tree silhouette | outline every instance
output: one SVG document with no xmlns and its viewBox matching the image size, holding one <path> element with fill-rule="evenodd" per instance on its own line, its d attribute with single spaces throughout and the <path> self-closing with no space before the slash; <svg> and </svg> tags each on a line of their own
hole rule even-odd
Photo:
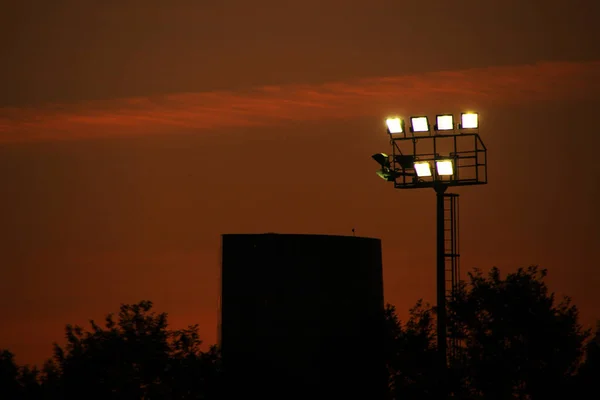
<svg viewBox="0 0 600 400">
<path fill-rule="evenodd" d="M 598 320 L 595 333 L 585 346 L 585 359 L 578 371 L 576 382 L 577 387 L 575 392 L 579 398 L 584 398 L 589 396 L 589 393 L 597 392 L 598 385 L 598 381 L 600 378 L 600 322 Z"/>
<path fill-rule="evenodd" d="M 19 382 L 19 368 L 14 360 L 14 356 L 9 350 L 2 350 L 0 353 L 0 398 L 13 398 L 18 397 L 23 390 Z"/>
<path fill-rule="evenodd" d="M 600 323 L 594 339 L 585 344 L 589 331 L 584 330 L 578 322 L 578 311 L 567 296 L 557 302 L 554 294 L 550 293 L 544 281 L 548 271 L 533 266 L 502 277 L 498 269 L 494 267 L 486 277 L 478 269 L 468 275 L 467 281 L 462 283 L 456 297 L 447 304 L 451 322 L 450 336 L 460 339 L 457 352 L 449 358 L 450 388 L 455 398 L 470 399 L 545 399 L 557 396 L 569 397 L 592 387 L 592 382 L 600 376 Z M 419 301 L 411 311 L 409 319 L 404 325 L 399 321 L 394 307 L 389 304 L 386 308 L 388 369 L 390 373 L 390 390 L 392 399 L 435 399 L 435 387 L 438 383 L 435 366 L 436 337 L 435 332 L 435 310 Z M 585 352 L 585 363 L 580 363 Z"/>
<path fill-rule="evenodd" d="M 408 321 L 403 325 L 397 316 L 395 307 L 388 304 L 385 309 L 387 338 L 386 349 L 388 370 L 390 375 L 389 386 L 392 399 L 431 399 L 435 398 L 437 383 L 435 379 L 435 356 L 436 352 L 435 339 L 435 328 L 432 308 L 428 305 L 424 305 L 420 299 L 415 306 L 411 309 Z"/>
<path fill-rule="evenodd" d="M 578 311 L 567 296 L 557 303 L 554 294 L 549 292 L 544 280 L 547 274 L 546 270 L 533 266 L 507 275 L 503 280 L 498 269 L 494 267 L 486 277 L 478 270 L 470 274 L 468 283 L 462 285 L 456 298 L 449 305 L 450 314 L 456 324 L 456 333 L 464 342 L 461 363 L 461 375 L 469 378 L 466 383 L 471 394 L 490 399 L 527 398 L 532 400 L 568 396 L 573 390 L 573 378 L 583 354 L 585 340 L 589 334 L 578 322 Z"/>
<path fill-rule="evenodd" d="M 42 397 L 42 388 L 38 380 L 40 375 L 38 370 L 34 367 L 24 366 L 20 367 L 15 363 L 14 356 L 9 350 L 0 350 L 0 399 L 38 399 Z"/>
<path fill-rule="evenodd" d="M 452 328 L 449 336 L 459 339 L 460 346 L 450 359 L 450 377 L 451 391 L 457 399 L 536 399 L 585 397 L 596 388 L 600 372 L 600 320 L 593 336 L 578 323 L 578 310 L 567 297 L 557 301 L 545 284 L 546 270 L 530 267 L 502 277 L 496 267 L 485 276 L 478 269 L 469 274 L 466 282 L 462 283 L 456 297 L 447 304 Z M 117 316 L 107 315 L 102 326 L 90 321 L 90 330 L 70 325 L 66 326 L 66 345 L 54 345 L 54 357 L 46 362 L 40 370 L 16 365 L 12 352 L 0 350 L 0 399 L 215 399 L 222 398 L 222 373 L 220 353 L 214 345 L 206 353 L 200 350 L 201 343 L 197 324 L 181 330 L 168 330 L 167 313 L 154 313 L 150 300 L 131 305 L 123 304 Z M 435 400 L 439 382 L 436 367 L 435 309 L 419 300 L 410 311 L 408 320 L 404 323 L 399 320 L 394 306 L 388 304 L 385 309 L 386 335 L 385 347 L 391 399 Z"/>
<path fill-rule="evenodd" d="M 167 313 L 157 314 L 151 311 L 152 305 L 151 301 L 143 301 L 137 304 L 121 306 L 117 322 L 110 313 L 105 320 L 104 328 L 91 321 L 91 331 L 84 331 L 81 327 L 66 325 L 67 344 L 64 348 L 55 344 L 54 359 L 45 365 L 46 391 L 65 399 L 85 398 L 94 399 L 204 399 L 217 393 L 219 353 L 215 347 L 205 353 L 201 352 L 197 324 L 184 330 L 172 331 L 167 330 Z"/>
</svg>

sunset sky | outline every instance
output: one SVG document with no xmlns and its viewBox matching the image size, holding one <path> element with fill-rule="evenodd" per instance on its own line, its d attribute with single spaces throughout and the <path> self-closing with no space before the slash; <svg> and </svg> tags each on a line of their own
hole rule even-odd
<svg viewBox="0 0 600 400">
<path fill-rule="evenodd" d="M 570 295 L 580 308 L 582 323 L 591 326 L 600 315 L 600 263 L 596 250 L 600 243 L 600 131 L 599 126 L 600 94 L 600 3 L 593 0 L 552 1 L 536 0 L 354 0 L 168 0 L 14 0 L 0 6 L 0 320 L 0 347 L 15 352 L 18 363 L 40 363 L 51 355 L 52 341 L 62 342 L 66 323 L 83 324 L 117 310 L 120 304 L 152 299 L 158 311 L 168 311 L 173 328 L 198 323 L 206 344 L 216 342 L 220 235 L 224 233 L 319 233 L 376 237 L 383 239 L 385 300 L 397 306 L 402 317 L 419 298 L 435 302 L 435 196 L 433 190 L 399 191 L 380 179 L 370 155 L 390 150 L 383 120 L 390 114 L 432 116 L 469 110 L 480 112 L 482 138 L 489 150 L 489 185 L 460 189 L 461 271 L 498 266 L 504 274 L 531 263 L 549 269 L 549 287 L 559 295 Z"/>
</svg>

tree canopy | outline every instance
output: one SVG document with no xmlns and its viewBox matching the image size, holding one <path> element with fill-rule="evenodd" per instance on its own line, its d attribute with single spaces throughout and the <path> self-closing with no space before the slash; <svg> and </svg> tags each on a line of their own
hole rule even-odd
<svg viewBox="0 0 600 400">
<path fill-rule="evenodd" d="M 45 363 L 41 377 L 37 371 L 33 374 L 15 366 L 10 353 L 6 351 L 1 354 L 3 387 L 9 388 L 12 398 L 22 398 L 36 388 L 42 398 L 81 399 L 214 399 L 220 369 L 218 349 L 214 346 L 206 352 L 199 351 L 201 343 L 197 324 L 182 330 L 168 330 L 167 313 L 158 314 L 152 311 L 152 301 L 142 301 L 137 304 L 121 306 L 116 321 L 112 314 L 107 315 L 103 327 L 90 320 L 91 330 L 85 330 L 79 326 L 66 325 L 66 346 L 54 345 L 54 357 Z M 37 386 L 25 380 L 39 378 Z"/>
<path fill-rule="evenodd" d="M 572 379 L 580 363 L 584 350 L 584 343 L 589 334 L 578 322 L 578 310 L 568 297 L 556 300 L 554 293 L 550 293 L 544 280 L 547 274 L 546 270 L 533 266 L 507 275 L 503 280 L 498 268 L 493 268 L 486 277 L 478 270 L 469 274 L 468 286 L 464 284 L 449 308 L 456 328 L 456 334 L 463 342 L 461 354 L 464 358 L 462 376 L 468 376 L 472 391 L 487 398 L 504 398 L 528 396 L 532 399 L 546 399 L 555 395 L 566 394 L 571 391 Z"/>
<path fill-rule="evenodd" d="M 485 275 L 479 270 L 470 273 L 448 305 L 449 318 L 452 322 L 450 337 L 456 340 L 457 345 L 449 360 L 451 390 L 456 399 L 545 399 L 557 397 L 572 398 L 583 395 L 593 389 L 600 374 L 600 322 L 593 335 L 579 324 L 577 308 L 567 296 L 558 300 L 545 284 L 547 271 L 534 266 L 520 269 L 503 277 L 496 267 Z M 0 349 L 0 399 L 215 399 L 220 397 L 222 371 L 219 351 L 215 345 L 203 352 L 197 324 L 182 330 L 168 329 L 167 313 L 154 313 L 150 300 L 131 305 L 123 304 L 117 315 L 108 314 L 101 325 L 91 320 L 89 329 L 67 324 L 65 331 L 66 343 L 62 346 L 54 344 L 54 356 L 39 369 L 16 365 L 12 352 Z M 389 304 L 385 307 L 386 337 L 385 347 L 391 399 L 434 399 L 439 382 L 436 370 L 436 309 L 418 300 L 405 323 L 399 320 L 395 307 Z"/>
<path fill-rule="evenodd" d="M 578 323 L 578 310 L 568 297 L 557 300 L 545 284 L 546 270 L 531 266 L 502 277 L 498 269 L 494 268 L 486 275 L 479 270 L 469 273 L 466 281 L 461 283 L 457 296 L 448 303 L 448 313 L 452 322 L 449 336 L 457 341 L 456 351 L 449 359 L 451 390 L 456 397 L 474 399 L 547 399 L 558 395 L 568 397 L 592 382 L 591 376 L 600 377 L 600 324 L 594 340 L 586 342 L 591 333 Z M 432 388 L 437 384 L 434 353 L 436 348 L 435 325 L 435 308 L 424 307 L 420 301 L 411 312 L 409 320 L 403 326 L 398 320 L 392 307 L 387 309 L 388 330 L 393 338 L 390 367 L 391 371 L 391 390 L 394 398 L 420 399 L 433 398 Z"/>
</svg>

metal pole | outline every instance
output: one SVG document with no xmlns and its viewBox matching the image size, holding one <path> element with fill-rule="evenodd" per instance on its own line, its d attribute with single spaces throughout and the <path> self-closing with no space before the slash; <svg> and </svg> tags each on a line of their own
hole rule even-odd
<svg viewBox="0 0 600 400">
<path fill-rule="evenodd" d="M 437 264 L 436 271 L 437 293 L 437 342 L 439 357 L 439 362 L 438 366 L 439 370 L 440 386 L 440 399 L 447 399 L 447 362 L 446 358 L 447 354 L 446 327 L 446 299 L 445 268 L 445 227 L 444 194 L 446 187 L 445 185 L 439 185 L 435 187 L 437 202 Z"/>
</svg>

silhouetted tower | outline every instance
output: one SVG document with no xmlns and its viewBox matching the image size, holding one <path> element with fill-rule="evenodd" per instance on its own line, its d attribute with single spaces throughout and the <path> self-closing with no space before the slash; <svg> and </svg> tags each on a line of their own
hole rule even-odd
<svg viewBox="0 0 600 400">
<path fill-rule="evenodd" d="M 396 189 L 413 189 L 434 188 L 436 195 L 436 267 L 437 333 L 438 362 L 440 382 L 438 398 L 445 399 L 452 395 L 452 390 L 448 384 L 448 358 L 452 363 L 456 358 L 460 344 L 454 330 L 455 321 L 448 321 L 447 310 L 447 301 L 455 295 L 459 285 L 458 208 L 458 194 L 447 193 L 448 188 L 462 186 L 470 186 L 487 184 L 487 149 L 479 135 L 479 113 L 465 112 L 460 114 L 460 123 L 455 123 L 453 114 L 436 114 L 435 123 L 432 127 L 427 116 L 410 116 L 410 126 L 407 130 L 403 117 L 391 117 L 386 120 L 392 154 L 378 153 L 371 157 L 381 166 L 376 174 L 388 182 L 393 182 Z"/>
<path fill-rule="evenodd" d="M 384 310 L 381 247 L 380 239 L 316 235 L 249 234 L 245 235 L 223 235 L 222 248 L 220 341 L 225 377 L 226 398 L 296 399 L 317 398 L 384 399 L 387 391 L 387 374 L 384 355 Z"/>
<path fill-rule="evenodd" d="M 458 203 L 459 195 L 455 193 L 444 193 L 443 196 L 443 233 L 444 247 L 443 251 L 444 259 L 444 263 L 445 293 L 447 301 L 452 301 L 455 297 L 459 288 L 460 278 L 460 262 L 459 239 L 459 210 Z M 459 356 L 458 352 L 461 346 L 461 342 L 458 336 L 453 332 L 454 321 L 450 319 L 447 323 L 447 352 L 450 359 L 454 359 Z"/>
</svg>

